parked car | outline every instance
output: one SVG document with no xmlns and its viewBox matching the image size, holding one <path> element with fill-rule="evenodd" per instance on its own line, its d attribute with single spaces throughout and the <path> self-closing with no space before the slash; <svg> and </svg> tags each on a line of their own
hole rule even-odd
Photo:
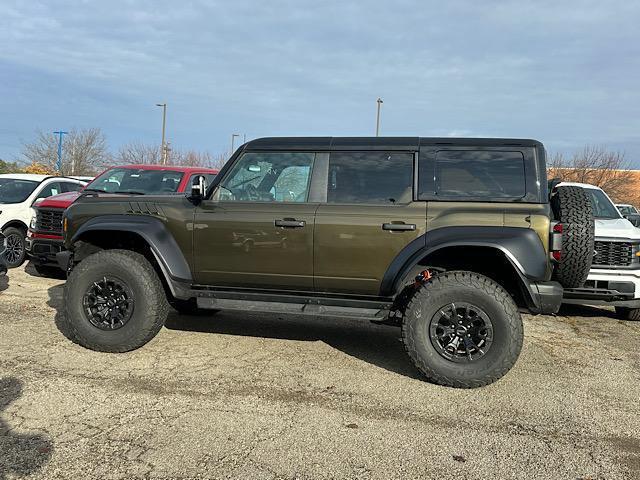
<svg viewBox="0 0 640 480">
<path fill-rule="evenodd" d="M 629 204 L 616 204 L 616 206 L 622 215 L 632 223 L 635 227 L 640 227 L 640 214 L 634 206 Z"/>
<path fill-rule="evenodd" d="M 78 343 L 90 349 L 120 353 L 141 347 L 157 334 L 167 318 L 169 304 L 179 311 L 190 312 L 200 309 L 272 312 L 320 316 L 340 316 L 382 322 L 402 327 L 402 339 L 410 359 L 430 381 L 454 387 L 476 387 L 494 382 L 508 371 L 517 360 L 523 343 L 523 327 L 518 307 L 537 313 L 556 313 L 562 301 L 562 285 L 580 285 L 588 274 L 593 248 L 593 221 L 591 203 L 580 187 L 556 188 L 549 200 L 544 145 L 532 140 L 425 138 L 269 138 L 252 140 L 240 148 L 211 183 L 198 176 L 189 196 L 84 195 L 66 210 L 63 219 L 66 251 L 57 255 L 62 268 L 70 271 L 65 288 L 65 322 Z M 552 210 L 565 224 L 552 220 Z"/>
<path fill-rule="evenodd" d="M 32 214 L 31 206 L 38 200 L 65 192 L 75 192 L 83 188 L 86 182 L 68 177 L 27 174 L 0 174 L 0 222 L 1 230 L 6 238 L 6 248 L 5 255 L 7 266 L 11 268 L 18 266 L 24 261 L 26 253 L 25 239 Z"/>
<path fill-rule="evenodd" d="M 6 275 L 8 270 L 8 269 L 5 256 L 6 244 L 6 239 L 3 234 L 0 233 L 0 276 Z"/>
<path fill-rule="evenodd" d="M 594 254 L 592 266 L 584 286 L 578 288 L 564 289 L 564 303 L 613 306 L 620 318 L 631 320 L 640 320 L 640 230 L 623 217 L 619 210 L 603 190 L 593 185 L 576 183 L 562 183 L 559 185 L 569 185 L 581 187 L 588 193 L 593 205 L 595 220 L 595 233 Z"/>
<path fill-rule="evenodd" d="M 126 165 L 109 168 L 94 179 L 82 190 L 51 196 L 36 203 L 27 236 L 26 248 L 36 269 L 42 273 L 48 274 L 51 267 L 57 268 L 55 255 L 62 250 L 63 239 L 62 234 L 62 217 L 64 210 L 82 195 L 108 193 L 121 195 L 129 193 L 153 195 L 182 193 L 189 190 L 194 179 L 202 174 L 210 181 L 219 172 L 216 168 L 146 165 Z"/>
</svg>

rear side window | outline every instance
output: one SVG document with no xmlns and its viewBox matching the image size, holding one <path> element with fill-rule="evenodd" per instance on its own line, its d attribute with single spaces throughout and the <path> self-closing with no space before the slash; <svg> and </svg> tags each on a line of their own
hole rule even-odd
<svg viewBox="0 0 640 480">
<path fill-rule="evenodd" d="M 329 159 L 329 170 L 327 198 L 328 203 L 404 204 L 412 201 L 413 153 L 397 152 L 355 152 L 331 152 Z"/>
<path fill-rule="evenodd" d="M 466 150 L 441 150 L 436 152 L 433 176 L 435 182 L 434 191 L 436 198 L 449 199 L 459 199 L 472 198 L 498 200 L 511 200 L 523 198 L 526 194 L 525 163 L 522 153 L 518 151 Z"/>
<path fill-rule="evenodd" d="M 78 183 L 70 182 L 62 182 L 61 184 L 63 192 L 72 192 L 81 190 L 83 187 L 83 185 Z"/>
</svg>

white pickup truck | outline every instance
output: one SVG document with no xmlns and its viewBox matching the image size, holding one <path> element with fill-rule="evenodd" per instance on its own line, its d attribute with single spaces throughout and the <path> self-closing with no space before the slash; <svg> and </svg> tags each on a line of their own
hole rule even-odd
<svg viewBox="0 0 640 480">
<path fill-rule="evenodd" d="M 613 306 L 620 318 L 631 320 L 640 320 L 640 228 L 635 227 L 629 220 L 625 219 L 605 192 L 596 186 L 587 184 L 564 182 L 559 185 L 572 185 L 582 187 L 588 192 L 592 202 L 595 220 L 595 237 L 593 262 L 587 280 L 582 288 L 565 289 L 563 303 Z"/>
</svg>

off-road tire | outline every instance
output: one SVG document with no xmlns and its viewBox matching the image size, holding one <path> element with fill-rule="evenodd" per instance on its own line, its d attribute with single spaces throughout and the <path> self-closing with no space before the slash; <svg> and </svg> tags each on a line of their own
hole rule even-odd
<svg viewBox="0 0 640 480">
<path fill-rule="evenodd" d="M 458 388 L 475 388 L 495 382 L 507 373 L 513 366 L 518 358 L 522 347 L 524 334 L 522 320 L 516 305 L 510 295 L 498 284 L 487 277 L 473 272 L 456 271 L 443 273 L 435 276 L 420 286 L 410 299 L 405 312 L 402 327 L 402 337 L 406 351 L 413 363 L 431 382 L 441 385 Z M 443 357 L 435 348 L 430 337 L 429 331 L 431 320 L 443 308 L 453 302 L 466 302 L 471 303 L 483 309 L 491 320 L 493 327 L 493 343 L 484 356 L 468 363 L 456 363 Z"/>
<path fill-rule="evenodd" d="M 584 285 L 590 270 L 594 253 L 594 232 L 595 226 L 592 205 L 587 192 L 581 187 L 573 186 L 561 186 L 556 188 L 551 200 L 551 205 L 555 219 L 563 224 L 561 260 L 554 270 L 554 277 L 564 288 L 578 288 Z"/>
<path fill-rule="evenodd" d="M 154 268 L 144 256 L 136 252 L 124 250 L 105 250 L 93 254 L 85 258 L 72 270 L 65 285 L 64 293 L 66 314 L 64 321 L 68 324 L 70 332 L 80 345 L 93 350 L 105 352 L 126 352 L 139 348 L 154 338 L 164 324 L 169 312 L 169 307 L 162 284 Z M 101 330 L 90 322 L 83 308 L 83 296 L 93 283 L 102 279 L 106 275 L 116 277 L 126 283 L 133 295 L 134 303 L 132 316 L 125 325 L 116 330 Z"/>
<path fill-rule="evenodd" d="M 17 239 L 20 243 L 21 253 L 16 259 L 10 262 L 6 255 L 6 250 L 5 253 L 5 257 L 6 263 L 8 268 L 15 268 L 23 264 L 26 258 L 26 232 L 24 229 L 15 227 L 7 227 L 3 232 L 4 236 L 7 238 L 7 242 L 9 242 L 9 237 L 13 237 Z"/>
<path fill-rule="evenodd" d="M 619 319 L 634 321 L 640 321 L 640 308 L 616 307 L 615 306 L 616 315 Z"/>
</svg>

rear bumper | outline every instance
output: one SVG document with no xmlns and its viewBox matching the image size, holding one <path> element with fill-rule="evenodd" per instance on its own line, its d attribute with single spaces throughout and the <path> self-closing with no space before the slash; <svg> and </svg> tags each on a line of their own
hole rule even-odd
<svg viewBox="0 0 640 480">
<path fill-rule="evenodd" d="M 548 281 L 544 282 L 532 282 L 528 284 L 528 288 L 532 303 L 529 308 L 532 313 L 541 314 L 553 314 L 558 312 L 563 301 L 563 288 L 558 282 L 552 281 Z"/>
<path fill-rule="evenodd" d="M 36 262 L 40 264 L 57 266 L 56 254 L 63 250 L 63 243 L 62 239 L 52 238 L 47 238 L 29 237 L 26 238 L 26 250 L 30 257 Z"/>
<path fill-rule="evenodd" d="M 572 304 L 577 304 L 615 306 L 623 306 L 631 308 L 640 308 L 640 270 L 614 270 L 592 269 L 585 284 L 582 288 L 570 289 L 565 289 L 563 303 Z"/>
</svg>

